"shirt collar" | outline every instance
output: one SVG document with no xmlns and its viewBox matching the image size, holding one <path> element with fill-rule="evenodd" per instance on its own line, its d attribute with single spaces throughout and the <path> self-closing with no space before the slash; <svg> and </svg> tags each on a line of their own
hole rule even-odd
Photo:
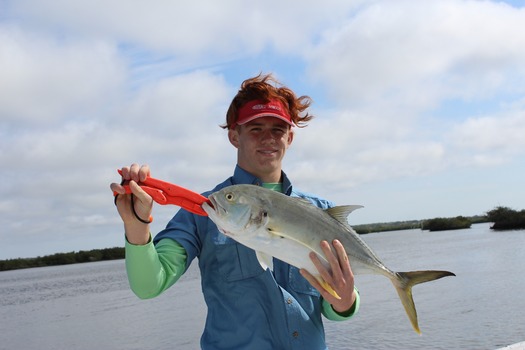
<svg viewBox="0 0 525 350">
<path fill-rule="evenodd" d="M 248 172 L 243 169 L 238 165 L 236 166 L 232 180 L 233 184 L 251 184 L 259 186 L 263 185 L 260 179 Z M 282 171 L 283 193 L 287 195 L 290 195 L 292 191 L 292 185 L 286 174 Z"/>
</svg>

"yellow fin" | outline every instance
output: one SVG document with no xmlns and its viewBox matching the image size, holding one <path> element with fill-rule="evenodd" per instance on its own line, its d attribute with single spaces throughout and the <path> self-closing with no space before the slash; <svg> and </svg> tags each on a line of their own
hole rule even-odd
<svg viewBox="0 0 525 350">
<path fill-rule="evenodd" d="M 326 281 L 323 280 L 319 282 L 325 290 L 331 294 L 331 295 L 340 300 L 341 298 L 331 286 L 331 285 L 326 282 Z"/>
</svg>

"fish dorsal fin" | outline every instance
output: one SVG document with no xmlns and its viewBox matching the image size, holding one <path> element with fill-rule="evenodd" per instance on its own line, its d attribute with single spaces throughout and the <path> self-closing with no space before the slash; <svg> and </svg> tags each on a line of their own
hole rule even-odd
<svg viewBox="0 0 525 350">
<path fill-rule="evenodd" d="M 263 269 L 264 270 L 266 270 L 268 267 L 272 272 L 273 270 L 273 257 L 267 254 L 260 251 L 256 251 L 256 256 L 259 262 L 259 263 Z"/>
<path fill-rule="evenodd" d="M 347 219 L 348 215 L 355 210 L 364 207 L 360 205 L 345 205 L 343 206 L 336 206 L 325 210 L 326 213 L 335 219 L 339 222 L 347 227 L 349 226 Z"/>
</svg>

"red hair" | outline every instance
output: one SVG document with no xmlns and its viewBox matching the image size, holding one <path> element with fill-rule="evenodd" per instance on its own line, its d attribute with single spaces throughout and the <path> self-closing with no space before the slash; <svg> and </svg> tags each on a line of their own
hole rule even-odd
<svg viewBox="0 0 525 350">
<path fill-rule="evenodd" d="M 237 94 L 233 99 L 228 109 L 226 116 L 226 123 L 220 126 L 225 129 L 229 129 L 236 125 L 238 118 L 238 110 L 247 103 L 254 100 L 261 100 L 268 103 L 271 99 L 279 99 L 287 109 L 293 123 L 296 127 L 305 127 L 309 121 L 314 117 L 307 113 L 303 113 L 310 105 L 312 102 L 311 98 L 307 96 L 301 96 L 297 97 L 293 91 L 279 82 L 270 74 L 259 74 L 258 76 L 245 80 L 241 85 L 240 89 Z"/>
</svg>

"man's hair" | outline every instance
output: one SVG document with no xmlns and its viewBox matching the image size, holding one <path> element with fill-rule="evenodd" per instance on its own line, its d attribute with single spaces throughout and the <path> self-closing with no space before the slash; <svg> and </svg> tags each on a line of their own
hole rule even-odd
<svg viewBox="0 0 525 350">
<path fill-rule="evenodd" d="M 312 101 L 310 97 L 306 96 L 297 97 L 293 91 L 279 82 L 270 74 L 261 74 L 257 76 L 246 80 L 242 83 L 240 89 L 237 94 L 233 99 L 228 109 L 226 116 L 226 124 L 221 125 L 221 128 L 228 129 L 235 125 L 238 119 L 238 112 L 241 107 L 247 103 L 254 100 L 261 100 L 268 103 L 270 99 L 279 99 L 287 109 L 293 123 L 298 127 L 305 127 L 309 121 L 314 117 L 307 113 L 303 113 L 310 105 Z"/>
</svg>

